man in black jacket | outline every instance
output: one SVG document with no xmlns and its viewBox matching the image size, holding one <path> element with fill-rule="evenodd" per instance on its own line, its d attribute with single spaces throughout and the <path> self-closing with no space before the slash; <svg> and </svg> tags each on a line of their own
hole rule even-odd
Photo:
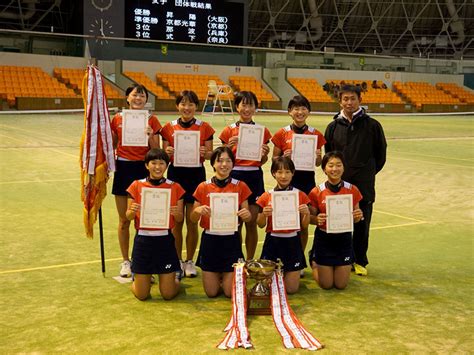
<svg viewBox="0 0 474 355">
<path fill-rule="evenodd" d="M 325 151 L 342 151 L 344 155 L 345 170 L 342 179 L 357 186 L 363 195 L 363 199 L 359 204 L 364 216 L 363 220 L 354 225 L 353 241 L 355 258 L 354 267 L 356 274 L 366 276 L 367 272 L 366 266 L 368 262 L 367 256 L 369 233 L 373 204 L 375 200 L 375 176 L 383 167 L 386 161 L 386 154 L 387 144 L 381 124 L 366 114 L 364 109 L 360 107 L 361 97 L 360 88 L 350 85 L 344 85 L 339 92 L 339 101 L 342 110 L 334 118 L 325 130 L 325 138 L 327 142 L 325 146 Z"/>
</svg>

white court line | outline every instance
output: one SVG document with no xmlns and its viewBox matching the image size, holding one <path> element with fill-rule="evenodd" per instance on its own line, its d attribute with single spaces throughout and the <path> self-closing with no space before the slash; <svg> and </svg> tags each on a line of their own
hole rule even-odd
<svg viewBox="0 0 474 355">
<path fill-rule="evenodd" d="M 396 159 L 401 160 L 414 162 L 418 163 L 422 163 L 436 165 L 442 166 L 447 167 L 445 166 L 454 167 L 468 168 L 470 169 L 474 168 L 473 166 L 464 165 L 450 164 L 448 163 L 432 162 L 424 160 L 409 159 L 405 158 L 395 157 L 391 157 L 388 159 Z"/>
<path fill-rule="evenodd" d="M 461 140 L 473 140 L 474 136 L 461 136 L 457 137 L 411 137 L 404 138 L 406 137 L 395 137 L 387 138 L 387 140 L 400 141 L 443 141 L 456 140 L 454 141 Z"/>
<path fill-rule="evenodd" d="M 45 148 L 51 150 L 57 153 L 72 157 L 73 157 L 79 161 L 80 156 L 79 155 L 79 148 L 78 151 L 77 155 L 72 154 L 68 153 L 52 148 Z"/>
<path fill-rule="evenodd" d="M 69 179 L 60 179 L 40 180 L 32 180 L 16 181 L 12 181 L 0 182 L 0 185 L 17 184 L 39 183 L 61 182 L 74 181 L 80 181 L 80 178 L 73 178 Z"/>
<path fill-rule="evenodd" d="M 24 143 L 25 141 L 26 140 L 21 140 L 17 138 L 12 137 L 2 134 L 0 134 L 0 136 L 5 137 L 12 140 L 18 141 Z"/>
<path fill-rule="evenodd" d="M 424 154 L 407 152 L 399 152 L 402 154 L 412 155 L 424 157 L 436 158 L 445 159 L 450 161 L 454 160 L 463 161 L 474 162 L 474 159 L 470 158 L 470 159 L 459 158 L 455 158 L 447 156 L 441 156 Z"/>
<path fill-rule="evenodd" d="M 69 143 L 77 143 L 77 142 L 63 137 L 57 136 L 52 136 L 45 133 L 30 130 L 18 127 L 11 126 L 3 124 L 0 124 L 0 127 L 5 127 L 10 129 L 15 130 L 23 131 L 29 133 L 36 138 L 38 138 L 44 140 L 45 138 L 46 137 L 54 140 L 59 139 Z M 41 138 L 39 138 L 38 135 L 42 135 L 45 137 Z"/>
<path fill-rule="evenodd" d="M 410 226 L 425 224 L 427 224 L 430 222 L 422 221 L 418 221 L 420 222 L 415 222 L 409 223 L 392 225 L 376 227 L 371 227 L 370 230 L 378 230 L 396 228 Z"/>
<path fill-rule="evenodd" d="M 9 270 L 0 271 L 0 275 L 6 274 L 19 273 L 23 272 L 44 270 L 60 268 L 85 265 L 99 263 L 102 261 L 100 260 L 95 260 L 91 261 L 87 261 L 74 263 L 54 265 L 30 268 L 19 269 Z M 378 230 L 385 229 L 402 227 L 418 225 L 422 224 L 426 224 L 429 222 L 420 221 L 418 222 L 401 224 L 395 225 L 376 227 L 371 228 L 371 230 Z M 105 262 L 122 260 L 122 258 L 112 258 L 110 259 L 106 259 Z M 265 242 L 261 240 L 256 244 L 262 244 Z M 307 238 L 311 239 L 314 237 L 310 234 Z M 199 252 L 199 248 L 197 248 L 195 252 Z M 242 247 L 246 246 L 243 242 Z M 183 252 L 187 252 L 184 249 Z"/>
<path fill-rule="evenodd" d="M 418 223 L 427 223 L 429 222 L 417 219 L 414 218 L 401 215 L 377 210 L 374 209 L 374 212 L 378 213 L 392 216 L 400 218 L 409 220 L 414 221 Z"/>
</svg>

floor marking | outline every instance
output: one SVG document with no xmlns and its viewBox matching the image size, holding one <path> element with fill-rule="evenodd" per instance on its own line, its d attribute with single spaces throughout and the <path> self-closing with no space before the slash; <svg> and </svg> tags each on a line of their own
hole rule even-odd
<svg viewBox="0 0 474 355">
<path fill-rule="evenodd" d="M 0 271 L 0 275 L 32 271 L 46 270 L 60 268 L 85 265 L 99 263 L 102 261 L 100 260 L 94 260 L 92 261 L 87 261 L 74 263 L 54 265 L 39 267 L 19 269 Z M 370 230 L 378 230 L 411 226 L 423 224 L 427 224 L 430 222 L 421 221 L 416 222 L 386 226 L 376 227 L 371 227 Z M 120 258 L 116 258 L 106 259 L 105 262 L 118 261 L 122 260 L 121 256 Z M 261 240 L 256 243 L 260 245 L 264 243 L 264 240 Z M 308 235 L 308 240 L 312 239 L 315 237 L 312 235 Z M 245 243 L 242 243 L 242 248 L 245 249 Z M 199 248 L 197 248 L 195 253 L 199 253 Z M 181 252 L 186 253 L 186 249 Z"/>
<path fill-rule="evenodd" d="M 24 140 L 23 140 L 9 136 L 2 134 L 0 134 L 0 136 L 5 137 L 9 139 L 18 141 L 23 143 L 26 141 Z"/>
<path fill-rule="evenodd" d="M 377 213 L 379 213 L 396 217 L 400 218 L 414 221 L 420 223 L 427 223 L 429 222 L 417 219 L 411 217 L 407 217 L 402 215 L 386 212 L 374 209 L 373 211 Z"/>
<path fill-rule="evenodd" d="M 51 148 L 73 148 L 75 149 L 79 146 L 75 145 L 46 145 L 44 146 L 36 145 L 34 146 L 0 146 L 0 149 L 32 149 Z"/>
<path fill-rule="evenodd" d="M 473 140 L 474 136 L 460 136 L 458 137 L 421 137 L 405 138 L 399 137 L 401 138 L 395 137 L 387 138 L 387 140 L 410 141 L 437 141 L 458 140 Z"/>
<path fill-rule="evenodd" d="M 76 142 L 63 137 L 57 136 L 52 136 L 45 133 L 40 132 L 36 131 L 33 131 L 26 129 L 18 127 L 11 126 L 3 124 L 0 124 L 0 127 L 5 127 L 14 130 L 24 131 L 33 134 L 35 138 L 36 137 L 39 135 L 42 135 L 49 138 L 53 139 L 60 139 L 69 143 L 74 143 Z M 45 138 L 41 138 L 39 139 L 43 139 Z"/>
<path fill-rule="evenodd" d="M 474 168 L 473 166 L 464 165 L 460 165 L 444 163 L 434 162 L 419 160 L 411 159 L 396 157 L 390 157 L 390 159 L 395 159 L 409 161 L 420 163 L 424 163 L 429 164 L 438 165 L 446 167 L 446 166 L 453 167 L 469 168 L 470 169 Z"/>
<path fill-rule="evenodd" d="M 71 179 L 61 179 L 41 180 L 29 180 L 21 181 L 12 181 L 0 182 L 0 185 L 15 184 L 37 183 L 41 183 L 58 182 L 77 181 L 80 181 L 80 178 L 73 178 Z"/>
<path fill-rule="evenodd" d="M 427 157 L 439 158 L 444 159 L 451 160 L 466 161 L 473 162 L 474 160 L 474 159 L 470 158 L 470 159 L 457 158 L 453 158 L 448 156 L 440 156 L 424 154 L 407 152 L 400 152 L 398 153 L 404 154 L 420 156 Z"/>
<path fill-rule="evenodd" d="M 46 148 L 53 151 L 54 151 L 54 152 L 62 154 L 68 156 L 76 158 L 79 162 L 80 157 L 79 154 L 79 148 L 78 150 L 78 154 L 76 155 L 60 151 L 60 150 L 55 149 L 51 148 Z"/>
<path fill-rule="evenodd" d="M 23 272 L 32 271 L 43 270 L 59 268 L 74 266 L 86 265 L 89 264 L 99 263 L 102 261 L 100 260 L 95 260 L 93 261 L 88 261 L 73 263 L 66 264 L 62 264 L 46 266 L 30 268 L 12 270 L 0 271 L 0 274 L 6 274 Z M 114 258 L 110 259 L 105 259 L 106 262 L 111 261 L 115 261 L 122 260 L 122 258 Z"/>
<path fill-rule="evenodd" d="M 371 227 L 370 230 L 379 230 L 386 229 L 403 227 L 416 225 L 427 224 L 430 222 L 422 221 L 418 221 L 420 222 L 413 222 L 409 223 L 392 225 L 386 226 L 375 227 Z"/>
</svg>

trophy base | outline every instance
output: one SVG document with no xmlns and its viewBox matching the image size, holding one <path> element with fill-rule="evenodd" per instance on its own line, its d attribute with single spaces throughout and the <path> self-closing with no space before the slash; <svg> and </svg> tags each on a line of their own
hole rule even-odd
<svg viewBox="0 0 474 355">
<path fill-rule="evenodd" d="M 247 302 L 247 315 L 270 315 L 272 314 L 271 309 L 270 297 L 269 295 L 259 296 L 253 295 L 249 293 L 248 295 Z"/>
</svg>

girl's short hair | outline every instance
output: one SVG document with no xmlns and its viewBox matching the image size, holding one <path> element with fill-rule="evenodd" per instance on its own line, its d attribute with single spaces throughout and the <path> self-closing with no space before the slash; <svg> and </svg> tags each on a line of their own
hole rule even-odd
<svg viewBox="0 0 474 355">
<path fill-rule="evenodd" d="M 152 160 L 161 160 L 165 161 L 168 166 L 170 159 L 168 155 L 165 151 L 165 150 L 158 148 L 153 148 L 148 151 L 145 156 L 145 164 L 147 164 Z"/>
<path fill-rule="evenodd" d="M 258 105 L 258 100 L 256 96 L 253 92 L 249 91 L 243 91 L 236 93 L 234 100 L 234 106 L 237 107 L 241 102 L 245 104 L 254 104 L 257 109 Z"/>
<path fill-rule="evenodd" d="M 125 94 L 126 97 L 128 97 L 131 92 L 136 89 L 137 93 L 141 93 L 145 94 L 147 101 L 148 99 L 148 91 L 145 86 L 140 84 L 134 83 L 126 89 Z"/>
<path fill-rule="evenodd" d="M 338 151 L 330 151 L 332 152 L 327 152 L 324 156 L 321 163 L 321 167 L 324 172 L 326 166 L 330 159 L 334 158 L 338 158 L 342 163 L 344 166 L 344 157 L 342 152 Z"/>
<path fill-rule="evenodd" d="M 183 99 L 187 99 L 189 102 L 194 103 L 198 108 L 199 104 L 199 100 L 197 95 L 194 91 L 190 90 L 183 90 L 177 95 L 175 103 L 177 107 L 183 100 Z"/>
<path fill-rule="evenodd" d="M 219 159 L 222 155 L 222 154 L 227 153 L 227 154 L 232 161 L 232 164 L 235 165 L 235 157 L 232 151 L 229 147 L 225 146 L 220 146 L 215 149 L 214 150 L 211 156 L 210 160 L 211 166 L 214 166 L 215 161 Z"/>
<path fill-rule="evenodd" d="M 310 103 L 307 98 L 301 95 L 296 95 L 289 101 L 288 106 L 288 111 L 290 111 L 295 107 L 305 107 L 310 111 L 311 111 L 311 107 Z"/>
<path fill-rule="evenodd" d="M 289 170 L 294 174 L 295 172 L 295 166 L 293 162 L 289 157 L 285 156 L 281 156 L 273 160 L 271 167 L 271 175 L 275 174 L 278 170 L 282 169 Z"/>
</svg>

